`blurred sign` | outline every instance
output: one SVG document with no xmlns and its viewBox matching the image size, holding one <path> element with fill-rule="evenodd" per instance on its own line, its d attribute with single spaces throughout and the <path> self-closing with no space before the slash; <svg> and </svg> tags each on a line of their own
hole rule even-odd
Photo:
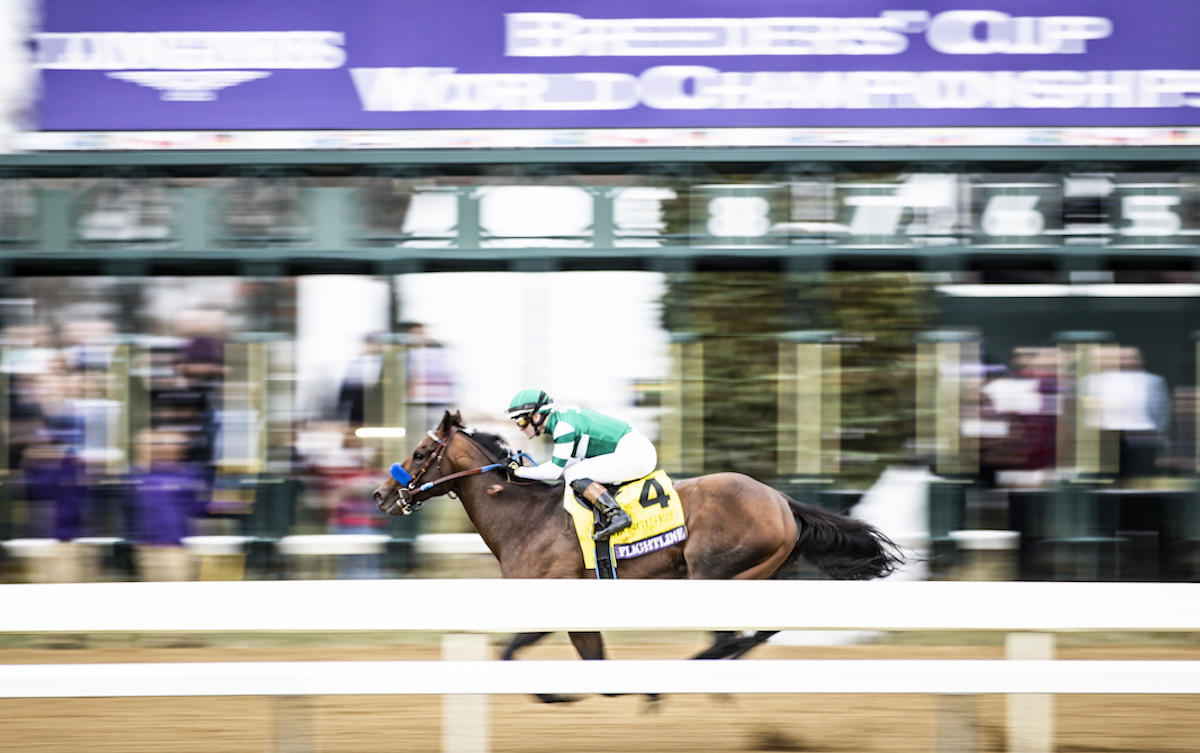
<svg viewBox="0 0 1200 753">
<path fill-rule="evenodd" d="M 788 198 L 786 185 L 772 184 L 742 183 L 738 184 L 708 184 L 692 186 L 692 232 L 699 245 L 748 246 L 754 247 L 782 245 L 783 241 L 771 233 L 785 215 Z"/>
<path fill-rule="evenodd" d="M 1177 247 L 1194 243 L 1195 237 L 1200 231 L 1197 227 L 1197 204 L 1194 186 L 1178 179 L 1160 182 L 1138 182 L 1126 179 L 1113 182 L 1113 193 L 1116 218 L 1116 244 L 1124 246 L 1149 247 Z"/>
<path fill-rule="evenodd" d="M 718 6 L 673 0 L 655 2 L 563 0 L 550 11 L 526 0 L 442 0 L 436 3 L 222 0 L 146 3 L 142 0 L 43 0 L 42 29 L 33 39 L 34 63 L 41 73 L 40 129 L 85 131 L 677 128 L 699 127 L 1200 126 L 1200 66 L 1193 41 L 1200 33 L 1200 4 L 1190 0 L 1129 3 L 1124 0 L 1058 0 L 1029 4 L 921 0 L 900 4 L 875 0 L 750 0 Z"/>
<path fill-rule="evenodd" d="M 999 247 L 1016 248 L 1058 245 L 1063 234 L 1062 219 L 1064 209 L 1061 187 L 1055 182 L 1025 181 L 1018 179 L 1000 182 L 996 179 L 1004 176 L 983 176 L 985 180 L 977 180 L 972 183 L 972 227 L 975 245 L 986 247 Z"/>
<path fill-rule="evenodd" d="M 838 193 L 844 234 L 837 240 L 842 246 L 857 247 L 927 245 L 943 245 L 954 241 L 961 227 L 958 217 L 958 178 L 954 174 L 918 174 L 898 176 L 879 176 L 872 180 L 859 180 L 838 184 Z"/>
<path fill-rule="evenodd" d="M 39 248 L 49 254 L 71 253 L 79 248 L 141 250 L 312 247 L 350 251 L 371 248 L 455 248 L 466 249 L 711 247 L 747 250 L 808 246 L 811 250 L 943 247 L 1019 250 L 1075 246 L 1080 248 L 1169 249 L 1194 246 L 1200 234 L 1200 174 L 1193 172 L 1076 172 L 1068 166 L 1060 173 L 970 173 L 976 165 L 961 165 L 963 172 L 838 173 L 790 176 L 784 171 L 741 176 L 746 182 L 693 182 L 676 176 L 572 176 L 580 185 L 557 184 L 553 176 L 530 174 L 502 184 L 496 176 L 468 179 L 456 186 L 430 185 L 424 177 L 334 178 L 317 187 L 286 177 L 257 175 L 183 180 L 111 175 L 38 188 L 21 179 L 0 179 L 0 239 L 15 249 Z M 189 225 L 187 207 L 209 207 L 211 220 L 198 229 Z M 62 223 L 37 224 L 38 217 L 62 217 Z"/>
</svg>

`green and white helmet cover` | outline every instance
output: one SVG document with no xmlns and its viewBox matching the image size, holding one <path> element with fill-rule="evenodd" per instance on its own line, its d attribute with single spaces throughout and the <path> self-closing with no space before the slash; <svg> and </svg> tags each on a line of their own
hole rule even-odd
<svg viewBox="0 0 1200 753">
<path fill-rule="evenodd" d="M 553 399 L 543 391 L 538 389 L 524 389 L 517 393 L 510 402 L 507 415 L 510 420 L 524 414 L 535 412 L 548 413 L 553 405 Z"/>
</svg>

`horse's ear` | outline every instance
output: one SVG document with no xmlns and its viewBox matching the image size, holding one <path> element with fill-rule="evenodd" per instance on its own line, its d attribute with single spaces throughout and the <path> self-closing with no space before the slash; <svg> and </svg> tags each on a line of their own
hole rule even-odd
<svg viewBox="0 0 1200 753">
<path fill-rule="evenodd" d="M 445 410 L 439 429 L 446 431 L 456 426 L 462 429 L 463 425 L 460 411 L 456 411 L 452 414 L 449 410 Z"/>
</svg>

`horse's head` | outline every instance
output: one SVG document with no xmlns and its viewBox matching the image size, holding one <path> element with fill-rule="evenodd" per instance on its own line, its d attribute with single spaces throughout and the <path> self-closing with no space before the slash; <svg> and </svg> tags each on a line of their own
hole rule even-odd
<svg viewBox="0 0 1200 753">
<path fill-rule="evenodd" d="M 410 514 L 420 508 L 425 500 L 448 492 L 447 483 L 463 476 L 504 468 L 478 441 L 456 441 L 457 436 L 470 440 L 470 432 L 465 429 L 460 413 L 447 411 L 438 427 L 428 433 L 405 460 L 392 466 L 390 476 L 372 494 L 380 511 L 396 516 Z"/>
<path fill-rule="evenodd" d="M 461 415 L 447 411 L 438 427 L 428 433 L 405 460 L 394 464 L 390 470 L 390 476 L 372 494 L 380 510 L 391 515 L 407 515 L 419 509 L 425 500 L 435 495 L 428 493 L 433 487 L 421 488 L 436 477 L 440 463 L 455 430 L 462 428 Z"/>
</svg>

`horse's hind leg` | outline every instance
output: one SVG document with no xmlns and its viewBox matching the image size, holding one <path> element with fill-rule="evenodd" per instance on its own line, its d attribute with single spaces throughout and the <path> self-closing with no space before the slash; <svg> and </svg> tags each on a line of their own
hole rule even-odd
<svg viewBox="0 0 1200 753">
<path fill-rule="evenodd" d="M 754 635 L 740 639 L 738 649 L 726 658 L 735 659 L 739 658 L 757 646 L 765 642 L 780 631 L 757 631 Z"/>
<path fill-rule="evenodd" d="M 739 658 L 777 633 L 779 631 L 759 631 L 752 635 L 743 637 L 736 632 L 730 631 L 716 631 L 714 635 L 714 644 L 707 649 L 692 658 L 695 659 L 734 659 Z"/>
<path fill-rule="evenodd" d="M 714 641 L 711 646 L 692 658 L 695 659 L 721 659 L 725 658 L 736 649 L 736 645 L 739 640 L 739 633 L 732 631 L 717 631 L 713 633 Z"/>
</svg>

